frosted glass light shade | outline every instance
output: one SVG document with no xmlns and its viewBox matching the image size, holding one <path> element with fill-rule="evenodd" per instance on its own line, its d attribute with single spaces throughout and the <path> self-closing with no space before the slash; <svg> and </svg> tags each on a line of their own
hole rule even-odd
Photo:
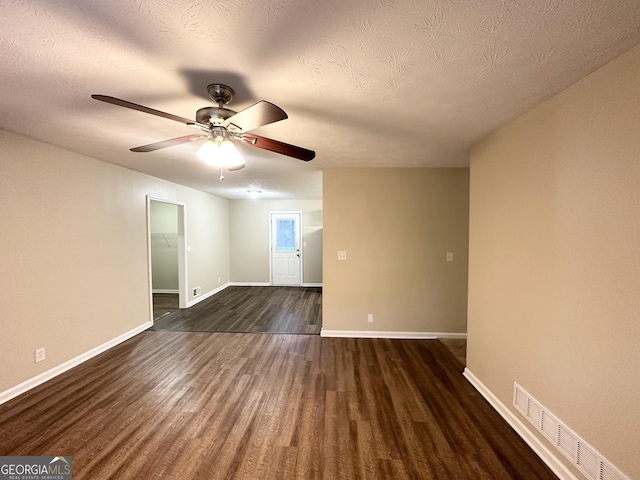
<svg viewBox="0 0 640 480">
<path fill-rule="evenodd" d="M 233 143 L 228 140 L 223 140 L 219 145 L 214 141 L 208 140 L 196 151 L 196 156 L 207 164 L 220 168 L 231 168 L 238 167 L 245 164 L 244 160 Z"/>
</svg>

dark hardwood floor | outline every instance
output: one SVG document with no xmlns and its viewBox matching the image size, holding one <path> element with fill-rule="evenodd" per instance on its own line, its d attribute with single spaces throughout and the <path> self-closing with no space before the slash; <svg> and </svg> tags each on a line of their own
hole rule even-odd
<svg viewBox="0 0 640 480">
<path fill-rule="evenodd" d="M 212 332 L 286 333 L 301 334 L 319 334 L 321 326 L 321 311 L 322 289 L 311 287 L 247 287 L 231 286 L 211 297 L 187 309 L 178 310 L 155 321 L 153 329 L 158 330 Z"/>
<path fill-rule="evenodd" d="M 154 321 L 161 317 L 173 312 L 177 311 L 179 308 L 179 295 L 170 293 L 152 293 L 153 301 L 153 315 Z"/>
<path fill-rule="evenodd" d="M 443 344 L 456 359 L 461 365 L 463 371 L 466 364 L 466 346 L 467 342 L 466 339 L 440 338 L 438 340 Z"/>
<path fill-rule="evenodd" d="M 0 455 L 72 455 L 74 479 L 309 479 L 525 479 L 555 479 L 554 475 L 461 375 L 458 362 L 438 340 L 338 339 L 307 335 L 275 335 L 147 331 L 5 404 L 0 406 Z"/>
</svg>

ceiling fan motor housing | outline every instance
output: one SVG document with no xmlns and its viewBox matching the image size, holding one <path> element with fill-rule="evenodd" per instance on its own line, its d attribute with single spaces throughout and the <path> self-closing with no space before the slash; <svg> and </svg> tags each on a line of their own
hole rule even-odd
<svg viewBox="0 0 640 480">
<path fill-rule="evenodd" d="M 204 107 L 197 110 L 196 115 L 196 122 L 206 125 L 212 125 L 221 124 L 225 120 L 236 114 L 236 112 L 232 110 L 226 108 L 216 107 Z"/>
<path fill-rule="evenodd" d="M 207 86 L 207 91 L 211 99 L 217 103 L 219 107 L 206 107 L 199 109 L 196 113 L 196 122 L 207 125 L 213 125 L 220 124 L 225 120 L 236 114 L 236 112 L 223 107 L 233 99 L 235 92 L 232 88 L 226 85 L 214 83 Z"/>
<path fill-rule="evenodd" d="M 207 86 L 207 91 L 211 99 L 217 103 L 220 107 L 225 104 L 229 103 L 233 98 L 236 92 L 230 87 L 226 85 L 213 83 Z"/>
</svg>

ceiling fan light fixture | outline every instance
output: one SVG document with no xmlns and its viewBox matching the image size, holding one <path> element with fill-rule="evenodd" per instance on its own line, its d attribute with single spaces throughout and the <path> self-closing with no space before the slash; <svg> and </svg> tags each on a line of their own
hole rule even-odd
<svg viewBox="0 0 640 480">
<path fill-rule="evenodd" d="M 220 141 L 217 138 L 216 141 L 212 140 L 208 140 L 200 147 L 196 153 L 196 156 L 203 161 L 208 164 L 218 168 L 222 168 L 233 169 L 245 164 L 244 160 L 233 143 L 227 139 Z"/>
<path fill-rule="evenodd" d="M 129 149 L 134 152 L 151 152 L 191 141 L 207 140 L 197 153 L 197 157 L 221 170 L 226 168 L 230 171 L 240 170 L 246 165 L 236 148 L 229 140 L 240 142 L 261 149 L 284 155 L 304 161 L 310 161 L 316 156 L 314 151 L 268 138 L 246 133 L 259 127 L 286 119 L 287 115 L 281 108 L 269 102 L 262 100 L 239 112 L 224 107 L 234 96 L 234 90 L 223 84 L 210 84 L 207 88 L 210 97 L 218 103 L 218 107 L 204 107 L 197 110 L 195 121 L 187 118 L 164 112 L 128 101 L 105 95 L 92 94 L 93 99 L 171 120 L 202 130 L 204 134 L 183 136 Z"/>
</svg>

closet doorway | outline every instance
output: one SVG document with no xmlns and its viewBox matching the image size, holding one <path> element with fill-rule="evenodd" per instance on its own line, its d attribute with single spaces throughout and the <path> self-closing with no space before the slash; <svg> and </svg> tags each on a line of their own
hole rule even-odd
<svg viewBox="0 0 640 480">
<path fill-rule="evenodd" d="M 185 229 L 185 205 L 181 203 L 147 196 L 148 246 L 151 316 L 152 322 L 181 308 L 186 308 L 186 252 Z"/>
</svg>

